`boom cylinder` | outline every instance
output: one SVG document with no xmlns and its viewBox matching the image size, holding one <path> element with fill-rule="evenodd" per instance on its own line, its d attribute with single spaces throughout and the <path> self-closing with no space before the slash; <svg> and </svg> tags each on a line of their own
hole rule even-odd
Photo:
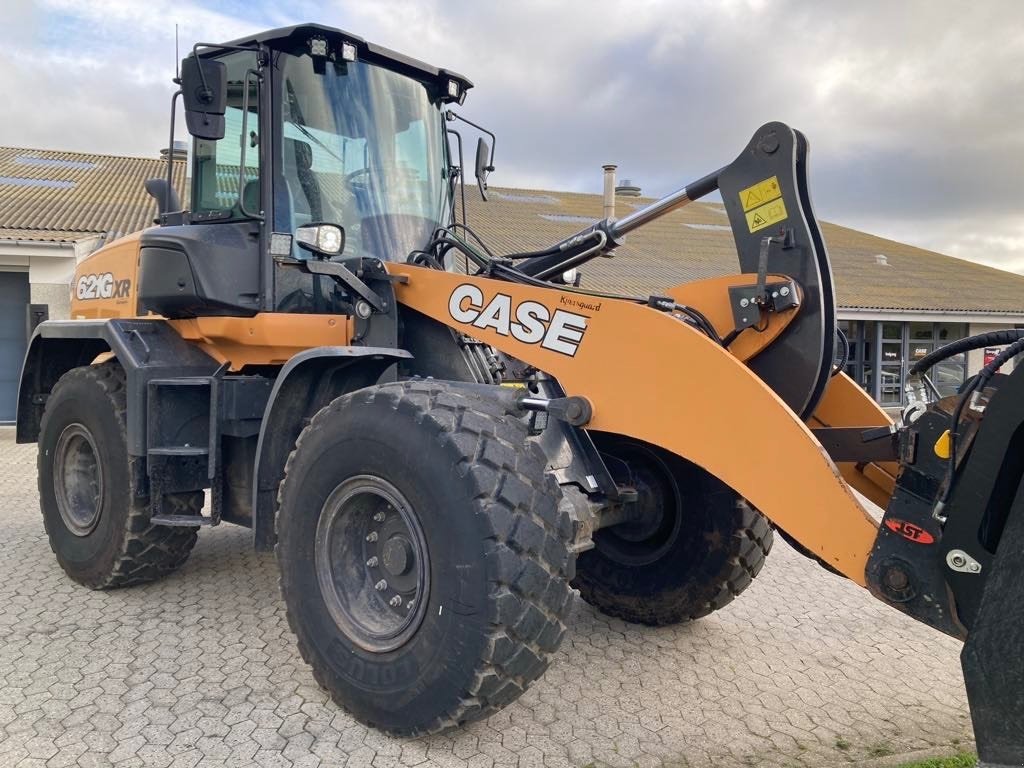
<svg viewBox="0 0 1024 768">
<path fill-rule="evenodd" d="M 718 188 L 718 177 L 724 168 L 716 171 L 616 221 L 611 227 L 612 236 L 620 237 L 639 227 L 644 225 L 666 214 L 701 198 Z"/>
</svg>

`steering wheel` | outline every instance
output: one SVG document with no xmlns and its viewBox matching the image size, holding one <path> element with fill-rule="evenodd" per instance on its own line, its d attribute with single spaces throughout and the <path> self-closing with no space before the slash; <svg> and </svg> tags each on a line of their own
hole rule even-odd
<svg viewBox="0 0 1024 768">
<path fill-rule="evenodd" d="M 362 176 L 368 176 L 370 169 L 367 167 L 363 167 L 345 175 L 344 179 L 346 183 L 351 183 L 356 179 Z"/>
</svg>

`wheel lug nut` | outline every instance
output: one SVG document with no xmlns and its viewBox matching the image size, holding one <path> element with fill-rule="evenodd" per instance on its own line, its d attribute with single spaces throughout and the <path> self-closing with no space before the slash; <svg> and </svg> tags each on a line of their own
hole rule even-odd
<svg viewBox="0 0 1024 768">
<path fill-rule="evenodd" d="M 366 536 L 366 542 L 376 542 L 378 538 L 378 534 L 375 530 Z"/>
<path fill-rule="evenodd" d="M 387 589 L 387 581 L 382 579 L 375 584 L 375 588 L 378 592 Z"/>
<path fill-rule="evenodd" d="M 415 600 L 410 600 L 406 605 L 406 610 L 412 610 L 415 604 Z"/>
<path fill-rule="evenodd" d="M 388 602 L 392 607 L 396 607 L 400 605 L 402 601 L 400 596 L 396 595 Z"/>
<path fill-rule="evenodd" d="M 366 562 L 367 567 L 376 567 L 379 561 L 377 556 L 371 556 Z"/>
<path fill-rule="evenodd" d="M 377 522 L 383 522 L 385 519 L 385 514 L 382 510 L 378 512 L 373 515 L 373 520 Z"/>
</svg>

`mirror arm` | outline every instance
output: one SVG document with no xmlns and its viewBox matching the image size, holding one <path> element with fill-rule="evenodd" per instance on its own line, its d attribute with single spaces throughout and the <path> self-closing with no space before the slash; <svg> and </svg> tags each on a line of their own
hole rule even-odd
<svg viewBox="0 0 1024 768">
<path fill-rule="evenodd" d="M 165 193 L 164 207 L 164 213 L 160 217 L 162 225 L 167 214 L 170 213 L 170 204 L 173 193 L 173 176 L 175 121 L 176 103 L 178 98 L 182 96 L 182 92 L 179 88 L 172 96 L 171 103 L 170 126 L 168 146 L 167 169 L 167 189 Z"/>
<path fill-rule="evenodd" d="M 461 193 L 462 223 L 466 225 L 466 213 L 465 190 L 464 180 L 465 172 L 463 161 L 463 144 L 461 134 L 454 129 L 446 128 L 446 132 L 455 136 L 457 140 L 459 164 L 458 166 L 459 172 L 459 182 Z M 452 217 L 454 221 L 455 202 L 453 193 L 452 208 Z"/>
<path fill-rule="evenodd" d="M 492 173 L 494 169 L 493 163 L 493 159 L 496 146 L 496 137 L 494 133 L 487 129 L 448 109 L 447 114 L 449 120 L 456 119 L 466 123 L 472 127 L 488 135 L 491 139 L 491 144 L 488 163 L 488 167 L 485 170 Z"/>
<path fill-rule="evenodd" d="M 242 46 L 219 44 L 197 42 L 193 47 L 192 52 L 192 56 L 198 59 L 200 54 L 198 52 L 200 48 L 228 51 L 230 50 L 239 51 L 255 51 L 258 55 L 258 66 L 263 67 L 263 44 L 258 44 L 255 46 Z M 203 71 L 202 67 L 197 67 L 203 86 L 204 99 L 208 100 L 212 98 L 212 93 Z"/>
<path fill-rule="evenodd" d="M 244 195 L 246 183 L 245 178 L 245 164 L 246 146 L 249 140 L 247 133 L 250 81 L 250 75 L 254 76 L 258 93 L 261 85 L 262 76 L 259 72 L 250 68 L 246 72 L 243 81 L 242 119 L 238 195 L 240 213 L 244 216 L 261 222 L 265 220 L 262 212 L 253 213 L 246 209 Z M 256 148 L 258 153 L 263 142 L 261 137 Z"/>
</svg>

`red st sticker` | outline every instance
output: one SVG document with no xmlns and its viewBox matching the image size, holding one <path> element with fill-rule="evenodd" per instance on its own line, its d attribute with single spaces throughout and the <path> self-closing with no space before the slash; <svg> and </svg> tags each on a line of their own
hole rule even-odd
<svg viewBox="0 0 1024 768">
<path fill-rule="evenodd" d="M 886 519 L 885 525 L 894 532 L 914 542 L 922 544 L 932 544 L 936 541 L 932 534 L 920 527 L 908 522 L 896 519 Z"/>
</svg>

